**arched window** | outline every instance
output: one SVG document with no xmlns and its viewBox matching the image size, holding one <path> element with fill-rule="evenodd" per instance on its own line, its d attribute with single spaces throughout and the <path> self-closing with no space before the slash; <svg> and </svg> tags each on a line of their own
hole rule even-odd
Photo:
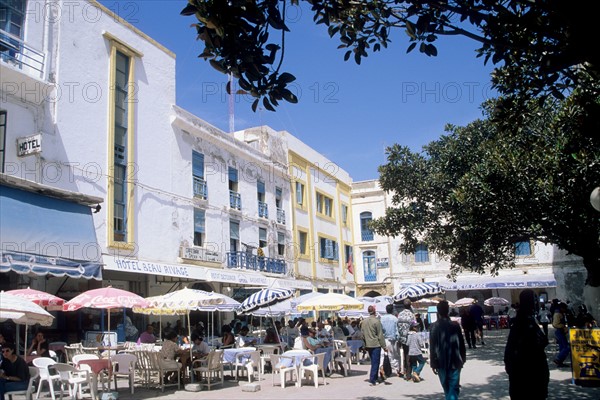
<svg viewBox="0 0 600 400">
<path fill-rule="evenodd" d="M 374 251 L 363 251 L 363 268 L 364 272 L 365 282 L 373 282 L 377 280 L 376 260 Z"/>
<path fill-rule="evenodd" d="M 362 241 L 372 241 L 374 237 L 373 231 L 369 228 L 369 224 L 372 220 L 372 213 L 370 212 L 362 212 L 360 215 L 361 238 Z"/>
</svg>

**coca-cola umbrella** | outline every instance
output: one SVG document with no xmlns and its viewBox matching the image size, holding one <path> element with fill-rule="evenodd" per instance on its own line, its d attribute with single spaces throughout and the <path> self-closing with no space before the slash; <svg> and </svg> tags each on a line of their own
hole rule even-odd
<svg viewBox="0 0 600 400">
<path fill-rule="evenodd" d="M 111 309 L 142 307 L 148 306 L 148 302 L 140 296 L 134 293 L 120 289 L 109 287 L 89 290 L 75 297 L 64 304 L 63 311 L 75 311 L 81 308 L 87 308 L 104 309 L 108 310 L 108 330 L 110 333 L 110 313 Z M 110 345 L 110 334 L 109 336 L 109 347 Z"/>
<path fill-rule="evenodd" d="M 65 300 L 52 294 L 29 288 L 25 289 L 21 289 L 11 290 L 4 293 L 9 294 L 29 300 L 42 307 L 48 310 L 53 311 L 62 310 Z"/>
</svg>

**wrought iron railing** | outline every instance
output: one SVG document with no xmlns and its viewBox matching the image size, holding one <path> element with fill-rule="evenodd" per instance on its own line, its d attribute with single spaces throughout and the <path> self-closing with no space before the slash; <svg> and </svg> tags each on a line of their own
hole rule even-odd
<svg viewBox="0 0 600 400">
<path fill-rule="evenodd" d="M 44 78 L 45 57 L 44 53 L 30 46 L 20 38 L 0 29 L 0 59 L 17 67 L 18 69 L 25 70 L 29 69 L 35 72 L 39 78 Z"/>
<path fill-rule="evenodd" d="M 286 274 L 286 261 L 283 259 L 278 259 L 266 257 L 262 257 L 246 252 L 227 252 L 227 268 L 239 268 L 249 270 L 279 274 Z"/>
<path fill-rule="evenodd" d="M 241 194 L 237 192 L 230 190 L 230 207 L 234 209 L 241 210 L 242 206 L 241 199 Z"/>
<path fill-rule="evenodd" d="M 362 230 L 361 233 L 361 240 L 364 241 L 373 241 L 374 237 L 374 235 L 373 231 L 367 230 Z"/>
<path fill-rule="evenodd" d="M 266 218 L 268 218 L 268 204 L 264 202 L 260 201 L 258 201 L 258 213 L 259 217 Z"/>
<path fill-rule="evenodd" d="M 285 214 L 285 210 L 281 208 L 277 208 L 277 223 L 284 224 L 286 223 Z"/>
<path fill-rule="evenodd" d="M 377 280 L 377 273 L 366 270 L 364 272 L 364 278 L 365 282 L 376 282 Z"/>
</svg>

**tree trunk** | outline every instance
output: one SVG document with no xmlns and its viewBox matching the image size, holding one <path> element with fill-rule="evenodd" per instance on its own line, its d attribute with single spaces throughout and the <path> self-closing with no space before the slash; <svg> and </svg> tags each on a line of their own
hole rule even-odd
<svg viewBox="0 0 600 400">
<path fill-rule="evenodd" d="M 600 318 L 600 259 L 596 257 L 597 258 L 584 258 L 584 265 L 587 271 L 587 277 L 583 295 L 584 303 L 587 307 L 589 312 L 593 315 L 596 320 L 600 323 L 599 316 Z"/>
</svg>

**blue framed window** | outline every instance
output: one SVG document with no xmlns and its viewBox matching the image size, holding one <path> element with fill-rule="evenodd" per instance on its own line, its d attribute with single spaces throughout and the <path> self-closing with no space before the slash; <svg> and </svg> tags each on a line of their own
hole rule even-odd
<svg viewBox="0 0 600 400">
<path fill-rule="evenodd" d="M 338 251 L 339 253 L 337 242 L 330 239 L 324 238 L 320 238 L 320 257 L 325 259 L 332 260 L 338 260 L 339 258 Z"/>
<path fill-rule="evenodd" d="M 304 184 L 300 182 L 295 182 L 296 202 L 297 205 L 302 206 L 304 205 L 304 199 L 305 195 Z"/>
<path fill-rule="evenodd" d="M 194 208 L 194 246 L 203 246 L 204 242 L 205 228 L 205 211 L 200 209 Z"/>
<path fill-rule="evenodd" d="M 230 251 L 232 252 L 236 252 L 240 248 L 239 243 L 240 238 L 239 233 L 239 221 L 231 220 L 230 221 Z"/>
<path fill-rule="evenodd" d="M 360 217 L 361 237 L 362 241 L 371 241 L 375 238 L 374 237 L 373 231 L 369 228 L 369 224 L 372 220 L 372 213 L 370 212 L 361 212 Z"/>
<path fill-rule="evenodd" d="M 515 243 L 515 255 L 518 256 L 529 256 L 532 254 L 530 241 L 526 240 L 528 241 L 520 241 Z"/>
<path fill-rule="evenodd" d="M 278 232 L 277 235 L 278 245 L 277 243 L 278 249 L 278 255 L 283 257 L 285 254 L 285 234 L 281 232 Z"/>
<path fill-rule="evenodd" d="M 13 58 L 22 51 L 20 42 L 9 36 L 10 35 L 23 40 L 23 29 L 25 18 L 26 0 L 0 0 L 0 52 L 8 55 L 9 58 Z"/>
<path fill-rule="evenodd" d="M 266 228 L 259 228 L 259 247 L 262 248 L 266 248 L 267 244 L 267 232 Z"/>
<path fill-rule="evenodd" d="M 194 151 L 192 153 L 192 164 L 193 186 L 194 196 L 199 197 L 205 199 L 207 198 L 207 187 L 206 182 L 204 178 L 204 154 Z"/>
<path fill-rule="evenodd" d="M 373 282 L 377 280 L 377 275 L 376 260 L 375 251 L 363 251 L 363 269 L 364 277 L 366 282 Z"/>
<path fill-rule="evenodd" d="M 308 238 L 307 232 L 299 231 L 298 232 L 298 238 L 299 244 L 298 242 L 299 250 L 299 254 L 303 255 L 307 255 L 308 254 L 307 249 L 307 236 Z"/>
<path fill-rule="evenodd" d="M 419 244 L 416 246 L 415 253 L 415 262 L 418 263 L 424 263 L 429 262 L 429 257 L 428 246 L 425 244 Z"/>
</svg>

